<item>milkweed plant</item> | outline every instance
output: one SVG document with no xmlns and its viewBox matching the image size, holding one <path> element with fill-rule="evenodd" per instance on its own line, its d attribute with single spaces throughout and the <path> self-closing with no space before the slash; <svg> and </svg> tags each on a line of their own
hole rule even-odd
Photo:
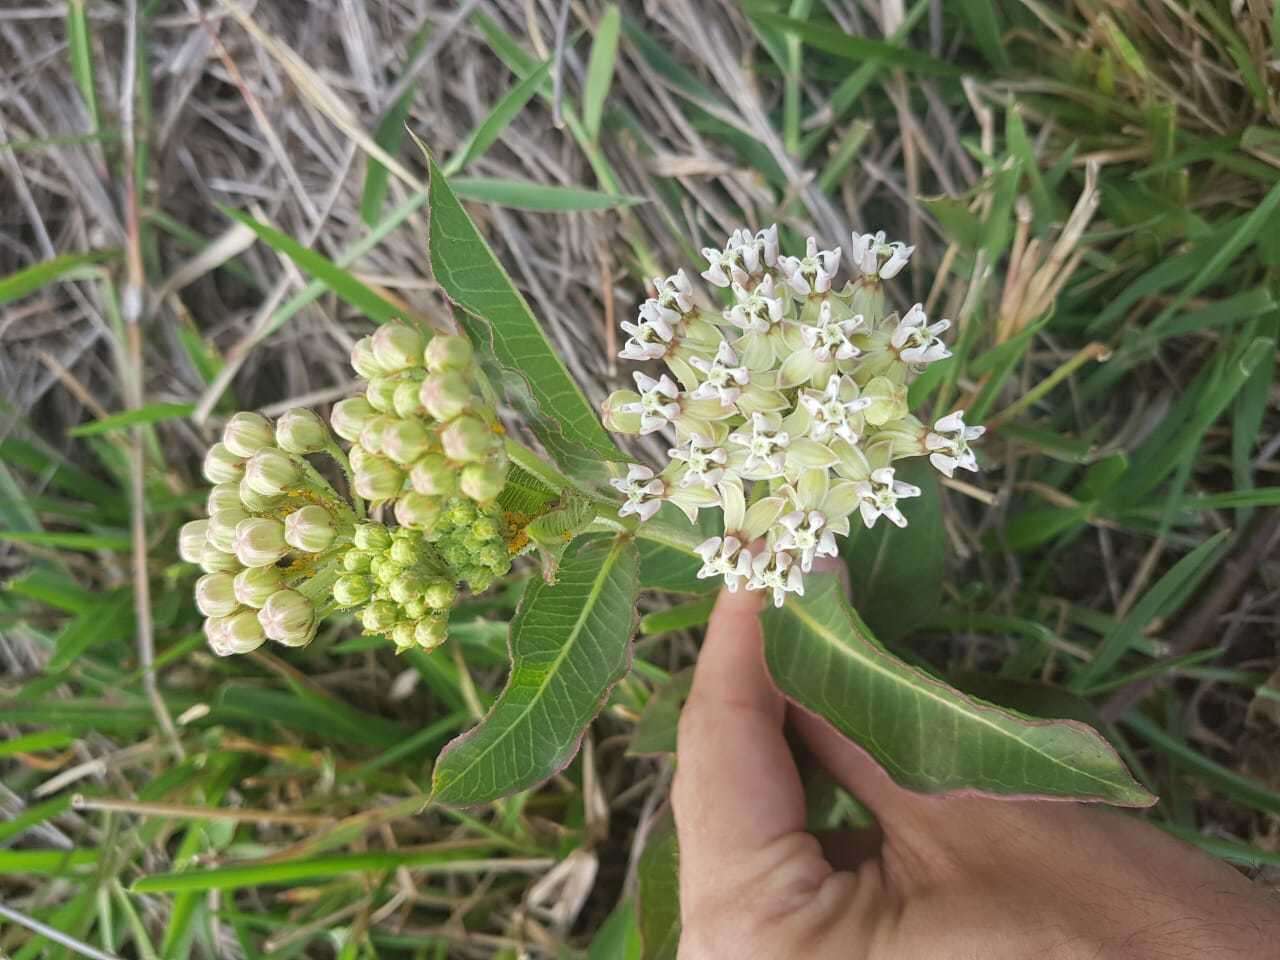
<svg viewBox="0 0 1280 960">
<path fill-rule="evenodd" d="M 194 586 L 210 649 L 217 655 L 245 654 L 268 642 L 296 648 L 310 644 L 324 618 L 341 613 L 400 650 L 433 650 L 446 641 L 454 605 L 507 576 L 518 556 L 536 554 L 544 575 L 530 578 L 510 628 L 511 677 L 488 716 L 437 758 L 433 794 L 443 802 L 477 803 L 535 784 L 562 768 L 629 665 L 638 591 L 651 584 L 671 590 L 670 569 L 688 569 L 687 588 L 761 591 L 772 601 L 764 618 L 767 666 L 783 692 L 865 745 L 900 782 L 917 789 L 1031 793 L 1138 804 L 1146 797 L 1097 733 L 1066 720 L 1046 724 L 968 697 L 888 652 L 813 564 L 838 555 L 853 526 L 905 528 L 922 487 L 899 476 L 903 459 L 923 458 L 942 476 L 979 469 L 973 445 L 985 432 L 957 409 L 933 420 L 910 410 L 908 386 L 931 365 L 948 359 L 947 319 L 930 320 L 921 304 L 894 309 L 885 289 L 909 265 L 914 249 L 878 233 L 853 234 L 849 246 L 783 251 L 778 228 L 734 231 L 723 248 L 707 248 L 699 285 L 683 270 L 651 282 L 651 295 L 622 327 L 635 388 L 613 392 L 594 417 L 524 303 L 441 176 L 432 170 L 431 260 L 436 277 L 456 307 L 463 332 L 444 334 L 392 320 L 354 345 L 350 362 L 364 390 L 334 405 L 327 422 L 308 409 L 289 410 L 274 423 L 255 413 L 236 413 L 206 456 L 207 516 L 181 528 L 179 553 L 204 571 Z M 665 464 L 627 463 L 601 425 L 619 434 L 657 434 L 669 443 Z M 525 414 L 545 453 L 516 441 L 497 414 Z"/>
</svg>

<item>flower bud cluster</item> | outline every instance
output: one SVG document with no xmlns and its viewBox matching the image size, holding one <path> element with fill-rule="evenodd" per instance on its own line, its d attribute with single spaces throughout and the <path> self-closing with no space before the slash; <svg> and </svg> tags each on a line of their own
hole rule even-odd
<svg viewBox="0 0 1280 960">
<path fill-rule="evenodd" d="M 948 478 L 958 469 L 978 469 L 970 444 L 985 428 L 966 425 L 959 410 L 928 426 L 909 412 L 907 387 L 926 367 L 951 355 L 940 338 L 950 321 L 930 322 L 920 303 L 903 313 L 886 309 L 883 284 L 905 268 L 914 249 L 876 234 L 853 235 L 849 251 L 855 275 L 840 285 L 842 249 L 821 250 L 810 237 L 803 256 L 786 256 L 780 249 L 776 225 L 757 233 L 735 230 L 723 249 L 705 248 L 704 281 L 728 292 L 724 309 L 702 307 L 685 271 L 652 281 L 657 294 L 643 303 L 636 322 L 621 324 L 629 337 L 620 356 L 636 361 L 663 361 L 667 372 L 634 372 L 635 390 L 618 390 L 604 402 L 604 423 L 618 432 L 644 434 L 663 431 L 674 440 L 666 467 L 659 473 L 637 463 L 612 483 L 625 499 L 618 515 L 649 519 L 668 501 L 694 519 L 701 508 L 721 508 L 726 532 L 700 544 L 701 577 L 721 576 L 729 588 L 768 589 L 779 606 L 788 592 L 803 593 L 803 577 L 817 557 L 837 555 L 836 537 L 849 534 L 849 517 L 856 512 L 868 528 L 882 516 L 900 527 L 907 523 L 898 501 L 920 495 L 920 488 L 896 479 L 894 461 L 924 455 Z"/>
<path fill-rule="evenodd" d="M 221 441 L 212 445 L 204 462 L 204 477 L 213 485 L 207 497 L 207 518 L 186 523 L 179 532 L 179 553 L 184 560 L 199 565 L 205 574 L 195 584 L 196 604 L 206 618 L 204 627 L 211 648 L 220 655 L 251 652 L 269 639 L 287 646 L 303 646 L 313 638 L 319 617 L 317 601 L 302 585 L 318 564 L 341 548 L 351 524 L 352 512 L 305 460 L 304 455 L 329 448 L 334 441 L 323 421 L 310 411 L 299 409 L 286 412 L 275 425 L 256 413 L 238 412 L 226 424 Z"/>
<path fill-rule="evenodd" d="M 416 506 L 408 508 L 411 515 L 421 514 L 429 497 L 437 504 L 456 494 L 481 504 L 491 503 L 504 487 L 508 465 L 495 412 L 476 391 L 478 378 L 470 343 L 462 336 L 438 335 L 427 343 L 420 332 L 402 323 L 389 323 L 354 345 L 351 365 L 368 383 L 364 396 L 345 399 L 335 406 L 330 419 L 334 432 L 352 444 L 350 454 L 356 494 L 372 502 L 395 501 L 407 494 L 417 494 Z"/>
</svg>

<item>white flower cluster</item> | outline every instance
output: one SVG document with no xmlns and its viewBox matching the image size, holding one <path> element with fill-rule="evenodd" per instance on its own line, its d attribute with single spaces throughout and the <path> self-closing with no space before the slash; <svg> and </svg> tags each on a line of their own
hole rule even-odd
<svg viewBox="0 0 1280 960">
<path fill-rule="evenodd" d="M 605 422 L 612 430 L 645 434 L 669 429 L 677 440 L 661 473 L 636 463 L 614 485 L 626 499 L 618 514 L 649 519 L 668 501 L 694 519 L 701 508 L 721 508 L 725 533 L 701 543 L 702 577 L 722 576 L 729 589 L 769 590 L 779 606 L 788 592 L 803 594 L 803 577 L 817 557 L 837 555 L 836 537 L 849 534 L 849 516 L 856 511 L 869 528 L 882 516 L 900 527 L 907 524 L 898 502 L 922 491 L 895 478 L 894 460 L 925 455 L 942 474 L 978 469 L 970 443 L 984 433 L 956 411 L 929 427 L 908 412 L 907 386 L 926 366 L 951 355 L 940 338 L 950 321 L 929 322 L 920 303 L 903 314 L 885 311 L 882 282 L 900 273 L 914 249 L 876 234 L 853 235 L 850 252 L 857 276 L 838 287 L 841 249 L 820 250 L 810 237 L 803 258 L 781 255 L 776 225 L 757 233 L 735 230 L 723 250 L 707 248 L 703 280 L 728 292 L 723 310 L 701 308 L 686 272 L 653 282 L 657 295 L 642 304 L 636 322 L 621 324 L 629 338 L 620 356 L 635 361 L 663 361 L 669 373 L 633 373 L 637 390 L 616 391 L 605 403 Z"/>
</svg>

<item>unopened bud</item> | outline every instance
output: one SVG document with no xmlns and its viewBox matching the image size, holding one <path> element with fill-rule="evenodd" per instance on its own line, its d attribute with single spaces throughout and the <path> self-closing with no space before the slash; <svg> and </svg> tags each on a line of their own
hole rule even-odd
<svg viewBox="0 0 1280 960">
<path fill-rule="evenodd" d="M 396 623 L 388 635 L 396 647 L 397 651 L 401 651 L 414 645 L 415 629 L 415 624 L 408 622 Z"/>
<path fill-rule="evenodd" d="M 236 599 L 243 605 L 259 610 L 270 596 L 282 588 L 283 578 L 279 570 L 273 566 L 246 568 L 234 577 L 234 591 Z"/>
<path fill-rule="evenodd" d="M 461 372 L 454 370 L 445 370 L 432 374 L 423 381 L 420 393 L 420 399 L 424 407 L 431 416 L 441 421 L 451 420 L 465 411 L 472 402 L 473 396 L 471 387 Z"/>
<path fill-rule="evenodd" d="M 424 592 L 423 598 L 427 606 L 434 610 L 446 610 L 452 607 L 457 597 L 457 589 L 455 584 L 447 580 L 438 579 L 431 582 Z"/>
<path fill-rule="evenodd" d="M 388 554 L 392 561 L 405 567 L 413 566 L 419 560 L 422 551 L 423 533 L 403 526 L 397 530 Z"/>
<path fill-rule="evenodd" d="M 233 551 L 236 526 L 250 515 L 237 502 L 237 506 L 215 512 L 209 519 L 207 534 L 208 542 L 221 550 L 229 552 Z"/>
<path fill-rule="evenodd" d="M 334 406 L 330 416 L 330 423 L 336 435 L 349 442 L 356 442 L 365 427 L 378 413 L 365 397 L 351 397 L 338 402 Z"/>
<path fill-rule="evenodd" d="M 201 568 L 205 573 L 224 572 L 236 572 L 240 570 L 242 565 L 234 553 L 221 550 L 207 542 L 199 562 Z"/>
<path fill-rule="evenodd" d="M 245 484 L 253 491 L 264 497 L 273 497 L 281 495 L 298 484 L 301 477 L 301 471 L 293 456 L 274 448 L 266 448 L 257 452 L 247 463 L 245 475 Z"/>
<path fill-rule="evenodd" d="M 307 597 L 295 590 L 283 589 L 271 595 L 256 616 L 267 637 L 288 646 L 302 646 L 309 642 L 313 635 L 316 622 L 316 613 L 314 605 Z"/>
<path fill-rule="evenodd" d="M 233 545 L 235 557 L 246 567 L 264 567 L 274 564 L 288 553 L 288 547 L 284 538 L 284 527 L 278 520 L 267 518 L 249 518 L 241 521 L 237 526 Z"/>
<path fill-rule="evenodd" d="M 470 527 L 478 515 L 477 510 L 471 502 L 461 497 L 454 497 L 446 505 L 446 516 L 449 522 L 457 527 Z"/>
<path fill-rule="evenodd" d="M 355 473 L 354 487 L 357 494 L 364 499 L 372 501 L 382 501 L 396 497 L 401 491 L 404 481 L 404 473 L 389 459 L 377 456 L 368 456 Z"/>
<path fill-rule="evenodd" d="M 381 633 L 391 628 L 398 621 L 399 613 L 395 604 L 389 601 L 374 601 L 365 607 L 361 615 L 361 621 L 365 630 L 372 633 Z"/>
<path fill-rule="evenodd" d="M 504 487 L 507 474 L 507 464 L 498 465 L 485 463 L 472 463 L 465 466 L 461 472 L 459 482 L 462 493 L 479 503 L 488 503 L 496 499 Z"/>
<path fill-rule="evenodd" d="M 388 591 L 392 600 L 402 605 L 414 599 L 421 597 L 427 586 L 427 581 L 422 575 L 412 572 L 403 572 L 395 577 L 388 586 Z"/>
<path fill-rule="evenodd" d="M 378 414 L 368 422 L 361 432 L 357 443 L 359 447 L 367 453 L 377 455 L 384 455 L 383 438 L 388 427 L 397 422 L 396 417 L 386 414 Z"/>
<path fill-rule="evenodd" d="M 471 531 L 474 536 L 481 540 L 491 540 L 501 536 L 501 529 L 498 522 L 493 517 L 487 516 L 480 516 L 471 526 Z"/>
<path fill-rule="evenodd" d="M 373 408 L 381 413 L 389 414 L 394 412 L 394 401 L 395 393 L 400 384 L 399 380 L 386 376 L 382 376 L 370 380 L 365 393 L 365 397 Z"/>
<path fill-rule="evenodd" d="M 210 515 L 220 510 L 237 508 L 243 509 L 239 494 L 239 484 L 234 482 L 225 482 L 211 486 L 206 503 L 206 513 Z"/>
<path fill-rule="evenodd" d="M 207 617 L 226 617 L 235 612 L 239 606 L 234 590 L 234 579 L 231 574 L 224 572 L 206 574 L 197 580 L 195 586 L 195 600 L 197 608 Z"/>
<path fill-rule="evenodd" d="M 362 447 L 357 443 L 350 448 L 347 455 L 350 467 L 353 472 L 358 471 L 366 461 L 370 454 Z"/>
<path fill-rule="evenodd" d="M 871 399 L 871 404 L 862 412 L 868 424 L 880 426 L 906 416 L 909 410 L 907 389 L 905 385 L 895 383 L 885 377 L 875 377 L 866 384 L 862 391 L 862 397 Z"/>
<path fill-rule="evenodd" d="M 351 351 L 350 361 L 353 368 L 359 377 L 368 380 L 385 372 L 375 357 L 372 346 L 372 337 L 367 336 L 357 341 Z"/>
<path fill-rule="evenodd" d="M 261 415 L 250 412 L 239 412 L 232 416 L 224 428 L 223 437 L 223 445 L 236 456 L 247 459 L 262 449 L 273 446 L 275 437 L 271 424 Z"/>
<path fill-rule="evenodd" d="M 221 656 L 248 653 L 258 648 L 266 639 L 265 634 L 257 619 L 256 613 L 251 610 L 243 610 L 228 617 L 210 619 L 206 626 L 206 634 L 215 653 Z"/>
<path fill-rule="evenodd" d="M 415 644 L 425 650 L 430 650 L 439 646 L 447 638 L 447 620 L 440 618 L 431 618 L 418 621 L 414 631 L 414 640 Z"/>
<path fill-rule="evenodd" d="M 401 525 L 410 529 L 429 530 L 438 522 L 442 509 L 441 499 L 414 492 L 403 495 L 396 503 L 395 510 L 396 521 Z"/>
<path fill-rule="evenodd" d="M 411 470 L 409 480 L 415 491 L 424 495 L 445 496 L 452 496 L 457 491 L 459 475 L 457 470 L 442 454 L 426 454 L 418 459 Z"/>
<path fill-rule="evenodd" d="M 277 445 L 287 452 L 300 455 L 318 452 L 324 449 L 330 442 L 329 432 L 321 418 L 311 410 L 304 408 L 294 408 L 285 412 L 277 422 L 275 435 Z"/>
<path fill-rule="evenodd" d="M 401 605 L 403 614 L 405 618 L 412 621 L 416 621 L 426 615 L 428 608 L 421 598 L 412 598 Z"/>
<path fill-rule="evenodd" d="M 470 552 L 459 542 L 443 542 L 439 549 L 442 556 L 449 567 L 455 570 L 460 570 L 470 565 L 471 561 Z"/>
<path fill-rule="evenodd" d="M 430 435 L 424 425 L 416 419 L 395 419 L 385 428 L 382 435 L 382 444 L 383 452 L 396 463 L 407 466 L 411 464 L 427 451 L 431 441 Z"/>
<path fill-rule="evenodd" d="M 367 602 L 372 594 L 372 583 L 368 577 L 357 574 L 346 574 L 336 580 L 332 589 L 334 600 L 342 607 L 358 606 Z"/>
<path fill-rule="evenodd" d="M 244 459 L 234 454 L 221 442 L 217 442 L 210 447 L 203 462 L 203 474 L 206 480 L 214 484 L 239 481 L 243 475 L 245 470 Z"/>
<path fill-rule="evenodd" d="M 388 586 L 393 579 L 404 569 L 403 565 L 395 561 L 387 555 L 383 554 L 372 558 L 370 564 L 370 573 L 376 583 L 382 586 Z"/>
<path fill-rule="evenodd" d="M 480 548 L 475 555 L 477 562 L 496 574 L 505 573 L 510 566 L 510 557 L 505 545 L 490 543 Z"/>
<path fill-rule="evenodd" d="M 480 419 L 470 416 L 460 416 L 443 429 L 441 433 L 441 441 L 446 456 L 453 460 L 466 463 L 480 460 L 490 455 L 494 450 L 497 442 L 494 434 Z"/>
<path fill-rule="evenodd" d="M 371 521 L 358 524 L 353 533 L 353 542 L 358 549 L 365 550 L 381 551 L 386 549 L 391 545 L 392 535 L 385 525 Z"/>
<path fill-rule="evenodd" d="M 609 395 L 602 404 L 601 417 L 604 426 L 611 431 L 626 434 L 638 434 L 641 427 L 641 414 L 637 412 L 622 412 L 622 407 L 630 408 L 639 404 L 641 396 L 633 390 L 617 390 Z"/>
<path fill-rule="evenodd" d="M 413 380 L 406 380 L 397 384 L 396 388 L 393 394 L 393 409 L 397 416 L 404 418 L 414 417 L 422 414 L 424 410 L 420 397 L 420 384 Z"/>
<path fill-rule="evenodd" d="M 396 372 L 421 365 L 423 361 L 425 339 L 419 331 L 404 323 L 385 323 L 372 336 L 372 348 L 375 359 L 387 372 Z"/>
<path fill-rule="evenodd" d="M 189 563 L 201 563 L 207 543 L 208 520 L 202 519 L 186 523 L 180 529 L 178 537 L 178 553 L 182 560 Z"/>
<path fill-rule="evenodd" d="M 252 489 L 245 478 L 238 484 L 239 496 L 242 507 L 252 513 L 263 513 L 271 511 L 282 500 L 282 495 L 270 496 L 265 496 Z"/>
<path fill-rule="evenodd" d="M 474 352 L 472 345 L 466 337 L 458 335 L 437 335 L 427 345 L 424 352 L 424 359 L 427 370 L 433 373 L 445 370 L 454 370 L 461 371 L 467 369 L 472 363 Z"/>
<path fill-rule="evenodd" d="M 292 547 L 304 553 L 321 553 L 333 543 L 336 533 L 331 516 L 323 507 L 312 504 L 303 507 L 289 514 L 284 521 L 284 540 Z"/>
<path fill-rule="evenodd" d="M 492 585 L 496 578 L 490 570 L 480 566 L 466 568 L 462 571 L 461 578 L 466 581 L 471 592 L 476 593 L 482 593 Z"/>
<path fill-rule="evenodd" d="M 354 549 L 346 551 L 342 559 L 342 569 L 352 573 L 366 573 L 370 570 L 373 554 L 363 550 Z"/>
</svg>

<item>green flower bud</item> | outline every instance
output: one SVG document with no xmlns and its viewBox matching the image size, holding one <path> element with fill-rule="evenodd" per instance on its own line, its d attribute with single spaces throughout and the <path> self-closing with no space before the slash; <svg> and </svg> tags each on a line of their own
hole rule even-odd
<svg viewBox="0 0 1280 960">
<path fill-rule="evenodd" d="M 221 442 L 217 442 L 210 447 L 203 462 L 203 474 L 206 480 L 213 484 L 239 481 L 243 475 L 245 469 L 244 460 L 233 453 Z"/>
<path fill-rule="evenodd" d="M 460 578 L 466 581 L 471 591 L 475 593 L 480 593 L 488 589 L 496 579 L 493 573 L 483 567 L 475 566 L 463 570 Z"/>
<path fill-rule="evenodd" d="M 398 652 L 410 647 L 415 643 L 415 624 L 408 622 L 402 622 L 395 625 L 388 635 L 395 645 Z"/>
<path fill-rule="evenodd" d="M 421 403 L 430 415 L 441 421 L 451 420 L 465 411 L 473 402 L 473 395 L 471 387 L 461 372 L 454 370 L 445 370 L 430 375 L 422 383 L 420 393 Z"/>
<path fill-rule="evenodd" d="M 862 388 L 862 397 L 871 399 L 872 403 L 862 412 L 867 423 L 877 427 L 906 416 L 909 411 L 906 386 L 892 381 L 885 377 L 875 377 Z"/>
<path fill-rule="evenodd" d="M 202 519 L 185 523 L 180 529 L 178 537 L 178 553 L 182 560 L 189 563 L 201 563 L 207 543 L 208 520 Z"/>
<path fill-rule="evenodd" d="M 336 533 L 331 516 L 323 507 L 313 504 L 302 507 L 286 516 L 284 523 L 284 540 L 292 547 L 304 553 L 321 553 L 333 543 Z"/>
<path fill-rule="evenodd" d="M 357 444 L 351 447 L 348 452 L 348 456 L 349 464 L 353 472 L 359 470 L 367 460 L 370 455 L 365 449 Z"/>
<path fill-rule="evenodd" d="M 296 590 L 282 589 L 271 595 L 256 616 L 267 637 L 288 646 L 303 646 L 313 638 L 316 622 L 316 613 L 314 603 Z"/>
<path fill-rule="evenodd" d="M 311 410 L 304 408 L 294 408 L 285 412 L 277 422 L 275 435 L 277 445 L 286 452 L 302 455 L 321 451 L 331 442 L 330 434 L 323 420 Z"/>
<path fill-rule="evenodd" d="M 252 412 L 239 412 L 232 416 L 225 426 L 223 434 L 223 444 L 233 454 L 242 458 L 250 458 L 260 450 L 273 446 L 275 437 L 270 422 L 260 415 Z"/>
<path fill-rule="evenodd" d="M 358 524 L 353 533 L 353 541 L 356 547 L 362 550 L 372 550 L 379 551 L 387 549 L 392 544 L 392 535 L 385 525 L 373 521 L 369 521 Z"/>
<path fill-rule="evenodd" d="M 373 351 L 372 342 L 372 337 L 367 336 L 357 341 L 351 351 L 350 361 L 353 368 L 359 377 L 369 380 L 386 372 L 376 358 Z"/>
<path fill-rule="evenodd" d="M 380 413 L 389 414 L 394 412 L 394 397 L 401 381 L 386 376 L 371 379 L 366 389 L 365 397 L 372 407 Z"/>
<path fill-rule="evenodd" d="M 421 415 L 424 411 L 420 398 L 420 384 L 412 380 L 406 380 L 398 383 L 393 395 L 393 409 L 397 416 L 407 418 Z"/>
<path fill-rule="evenodd" d="M 465 466 L 461 472 L 459 482 L 462 493 L 480 503 L 488 503 L 497 498 L 506 484 L 507 464 L 498 465 L 486 463 L 472 463 Z"/>
<path fill-rule="evenodd" d="M 233 544 L 235 557 L 244 567 L 260 567 L 271 566 L 287 554 L 288 547 L 284 538 L 284 525 L 277 520 L 269 518 L 251 518 L 242 521 L 237 525 Z"/>
<path fill-rule="evenodd" d="M 214 654 L 221 657 L 227 656 L 232 653 L 225 635 L 225 623 L 223 618 L 209 618 L 204 621 L 202 625 L 209 647 Z"/>
<path fill-rule="evenodd" d="M 281 495 L 298 484 L 301 478 L 301 470 L 292 456 L 274 448 L 266 448 L 257 452 L 248 462 L 244 477 L 246 485 L 254 492 L 265 497 L 272 497 Z"/>
<path fill-rule="evenodd" d="M 352 573 L 365 573 L 369 571 L 373 555 L 366 551 L 353 549 L 348 551 L 343 555 L 342 564 L 343 569 Z"/>
<path fill-rule="evenodd" d="M 392 415 L 379 414 L 366 423 L 365 427 L 361 432 L 357 442 L 359 447 L 367 453 L 375 455 L 384 455 L 383 442 L 383 437 L 387 428 L 397 421 Z"/>
<path fill-rule="evenodd" d="M 406 619 L 411 620 L 418 620 L 427 614 L 428 609 L 424 601 L 420 598 L 412 598 L 401 605 L 403 613 Z"/>
<path fill-rule="evenodd" d="M 234 579 L 231 574 L 224 572 L 208 573 L 197 580 L 195 586 L 195 603 L 201 613 L 207 617 L 228 617 L 240 607 L 234 592 Z"/>
<path fill-rule="evenodd" d="M 269 597 L 282 588 L 283 578 L 279 570 L 272 566 L 247 568 L 236 575 L 233 584 L 235 596 L 239 603 L 255 609 L 260 609 L 266 602 Z"/>
<path fill-rule="evenodd" d="M 497 437 L 482 421 L 475 417 L 467 415 L 458 417 L 441 431 L 441 441 L 446 456 L 453 460 L 465 463 L 482 460 L 494 452 L 497 442 Z"/>
<path fill-rule="evenodd" d="M 431 440 L 430 434 L 422 423 L 415 419 L 395 419 L 386 427 L 381 437 L 383 452 L 396 463 L 407 466 L 413 463 L 428 450 Z"/>
<path fill-rule="evenodd" d="M 206 513 L 210 515 L 223 509 L 243 509 L 243 505 L 240 499 L 239 484 L 234 482 L 225 482 L 214 485 L 210 490 L 206 503 Z"/>
<path fill-rule="evenodd" d="M 471 555 L 460 543 L 450 542 L 442 544 L 440 551 L 447 565 L 455 571 L 471 565 Z"/>
<path fill-rule="evenodd" d="M 471 365 L 474 353 L 472 345 L 466 337 L 458 335 L 436 335 L 426 346 L 424 353 L 425 365 L 430 372 L 434 373 L 446 370 L 464 371 Z"/>
<path fill-rule="evenodd" d="M 463 498 L 455 497 L 448 501 L 446 505 L 446 515 L 450 522 L 457 527 L 470 527 L 479 514 L 471 502 Z"/>
<path fill-rule="evenodd" d="M 372 350 L 377 363 L 389 372 L 395 372 L 417 366 L 421 366 L 424 353 L 425 339 L 419 331 L 405 324 L 392 322 L 384 324 L 372 336 Z"/>
<path fill-rule="evenodd" d="M 363 609 L 361 616 L 361 621 L 365 630 L 371 633 L 381 633 L 391 628 L 399 618 L 399 613 L 395 604 L 388 601 L 379 600 L 371 603 Z"/>
<path fill-rule="evenodd" d="M 334 600 L 342 607 L 358 606 L 367 602 L 372 595 L 373 585 L 369 578 L 358 574 L 346 574 L 336 580 L 332 589 Z"/>
<path fill-rule="evenodd" d="M 410 482 L 415 491 L 424 495 L 445 496 L 452 496 L 458 488 L 458 472 L 442 454 L 429 453 L 418 459 L 410 473 Z"/>
<path fill-rule="evenodd" d="M 234 507 L 218 511 L 209 518 L 207 534 L 208 542 L 219 549 L 228 552 L 233 552 L 235 533 L 237 525 L 243 520 L 249 517 L 248 512 L 241 506 Z"/>
<path fill-rule="evenodd" d="M 641 414 L 637 412 L 621 412 L 621 407 L 630 407 L 640 403 L 640 395 L 634 391 L 623 389 L 614 392 L 606 398 L 601 407 L 601 418 L 605 427 L 612 431 L 625 434 L 638 434 L 641 426 Z"/>
<path fill-rule="evenodd" d="M 270 511 L 284 498 L 280 495 L 274 496 L 266 496 L 251 488 L 246 479 L 242 480 L 238 486 L 240 500 L 242 507 L 252 513 L 264 513 Z"/>
<path fill-rule="evenodd" d="M 447 636 L 447 620 L 433 618 L 419 621 L 414 627 L 414 642 L 424 650 L 431 650 L 443 643 Z"/>
<path fill-rule="evenodd" d="M 376 416 L 378 412 L 365 397 L 350 397 L 335 404 L 330 415 L 330 423 L 334 432 L 341 438 L 350 442 L 356 442 L 367 423 Z"/>
<path fill-rule="evenodd" d="M 510 567 L 510 557 L 505 545 L 490 543 L 481 548 L 476 554 L 476 561 L 496 574 L 505 573 Z"/>
<path fill-rule="evenodd" d="M 424 592 L 423 598 L 427 606 L 434 610 L 446 610 L 452 607 L 457 597 L 457 589 L 455 584 L 447 580 L 437 579 L 429 584 Z"/>
<path fill-rule="evenodd" d="M 369 456 L 355 473 L 354 487 L 357 494 L 367 500 L 374 501 L 388 500 L 397 496 L 403 487 L 404 473 L 386 457 Z"/>
<path fill-rule="evenodd" d="M 410 529 L 429 530 L 438 520 L 442 510 L 440 498 L 431 497 L 415 492 L 404 494 L 396 503 L 395 510 L 396 521 L 401 525 Z"/>
<path fill-rule="evenodd" d="M 205 632 L 214 653 L 220 656 L 249 653 L 265 642 L 266 637 L 254 611 L 250 610 L 243 610 L 228 617 L 210 618 L 205 625 Z"/>
<path fill-rule="evenodd" d="M 404 569 L 403 565 L 396 562 L 386 555 L 374 556 L 370 563 L 370 574 L 379 586 L 386 586 Z"/>
<path fill-rule="evenodd" d="M 410 601 L 421 597 L 426 589 L 428 581 L 421 575 L 410 570 L 397 575 L 388 586 L 388 591 L 392 600 L 402 605 Z"/>
<path fill-rule="evenodd" d="M 499 523 L 495 518 L 488 516 L 480 516 L 471 526 L 471 533 L 481 540 L 489 540 L 499 538 L 502 533 Z"/>
<path fill-rule="evenodd" d="M 397 532 L 388 554 L 394 562 L 406 567 L 414 565 L 419 558 L 422 550 L 423 536 L 417 531 L 403 527 Z"/>
<path fill-rule="evenodd" d="M 202 570 L 207 573 L 220 572 L 238 572 L 242 566 L 235 554 L 218 549 L 211 544 L 206 544 L 199 563 Z"/>
</svg>

